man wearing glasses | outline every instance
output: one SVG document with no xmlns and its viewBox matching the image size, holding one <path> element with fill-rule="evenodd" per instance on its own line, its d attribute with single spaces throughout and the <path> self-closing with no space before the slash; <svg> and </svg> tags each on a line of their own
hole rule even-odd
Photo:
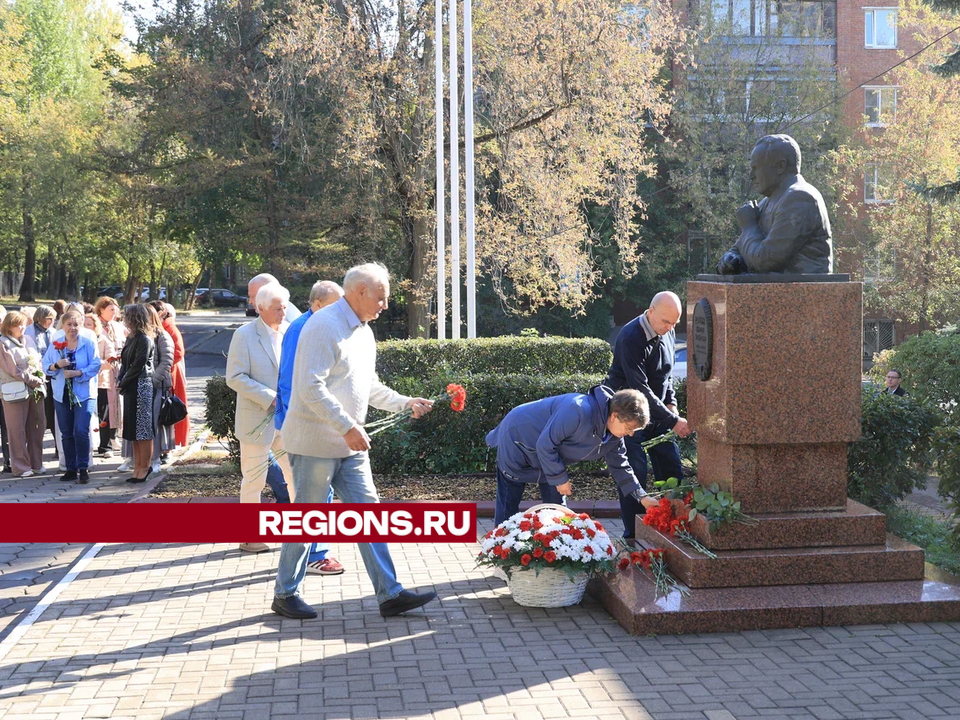
<svg viewBox="0 0 960 720">
<path fill-rule="evenodd" d="M 902 373 L 898 370 L 889 370 L 886 375 L 886 386 L 885 393 L 898 396 L 906 396 L 909 394 L 901 387 Z"/>
</svg>

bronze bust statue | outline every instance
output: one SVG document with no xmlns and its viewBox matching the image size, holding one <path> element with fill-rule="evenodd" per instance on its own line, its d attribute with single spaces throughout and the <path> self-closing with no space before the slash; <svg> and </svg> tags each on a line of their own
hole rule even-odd
<svg viewBox="0 0 960 720">
<path fill-rule="evenodd" d="M 833 254 L 830 226 L 825 204 L 820 192 L 800 176 L 801 156 L 799 146 L 791 136 L 781 134 L 765 136 L 757 142 L 751 154 L 751 180 L 759 193 L 765 196 L 760 202 L 750 201 L 739 208 L 736 214 L 741 233 L 736 243 L 719 261 L 717 268 L 719 274 L 764 273 L 816 274 L 833 272 Z"/>
</svg>

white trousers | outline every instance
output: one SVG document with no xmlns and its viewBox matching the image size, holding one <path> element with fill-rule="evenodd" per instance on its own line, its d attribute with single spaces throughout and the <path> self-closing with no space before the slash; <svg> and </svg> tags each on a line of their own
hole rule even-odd
<svg viewBox="0 0 960 720">
<path fill-rule="evenodd" d="M 291 503 L 295 500 L 294 482 L 289 458 L 284 451 L 281 436 L 279 431 L 274 430 L 273 444 L 267 445 L 240 442 L 241 467 L 242 479 L 240 493 L 240 503 L 261 503 L 261 494 L 266 484 L 266 478 L 269 465 L 269 451 L 273 451 L 279 465 L 290 496 Z"/>
</svg>

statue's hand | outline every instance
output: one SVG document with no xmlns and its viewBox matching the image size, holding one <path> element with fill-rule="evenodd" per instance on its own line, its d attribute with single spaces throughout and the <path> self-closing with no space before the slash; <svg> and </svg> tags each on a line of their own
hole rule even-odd
<svg viewBox="0 0 960 720">
<path fill-rule="evenodd" d="M 752 200 L 742 205 L 737 211 L 736 215 L 739 227 L 743 230 L 751 226 L 756 225 L 759 221 L 759 209 L 756 203 Z"/>
<path fill-rule="evenodd" d="M 740 254 L 735 249 L 731 249 L 724 254 L 717 265 L 717 273 L 723 275 L 729 275 L 745 273 L 748 269 L 744 260 Z"/>
</svg>

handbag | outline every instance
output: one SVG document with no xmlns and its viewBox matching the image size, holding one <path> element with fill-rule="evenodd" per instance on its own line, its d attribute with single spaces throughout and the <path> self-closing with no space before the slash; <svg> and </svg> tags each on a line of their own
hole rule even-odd
<svg viewBox="0 0 960 720">
<path fill-rule="evenodd" d="M 159 416 L 159 423 L 164 426 L 169 426 L 174 425 L 187 417 L 188 413 L 186 406 L 180 398 L 168 391 L 162 398 Z"/>
<path fill-rule="evenodd" d="M 25 382 L 21 381 L 13 381 L 0 384 L 0 392 L 4 401 L 11 402 L 26 400 L 29 395 L 29 390 Z"/>
</svg>

